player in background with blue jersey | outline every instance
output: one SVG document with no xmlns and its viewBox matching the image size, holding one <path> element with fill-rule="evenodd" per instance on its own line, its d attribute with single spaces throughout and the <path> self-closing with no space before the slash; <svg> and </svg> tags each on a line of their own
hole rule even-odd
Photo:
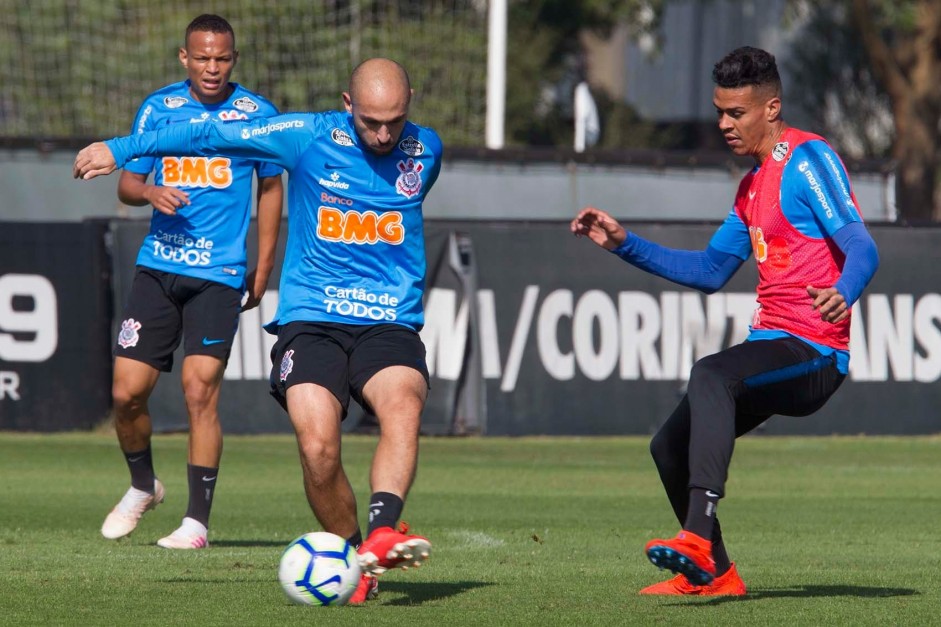
<svg viewBox="0 0 941 627">
<path fill-rule="evenodd" d="M 734 154 L 753 156 L 757 165 L 742 179 L 731 211 L 703 252 L 668 249 L 629 233 L 607 213 L 591 207 L 581 211 L 570 225 L 575 236 L 585 236 L 640 269 L 683 285 L 711 293 L 721 288 L 751 254 L 758 266 L 757 306 L 747 341 L 697 361 L 690 374 L 686 396 L 651 441 L 651 451 L 675 515 L 683 528 L 676 538 L 651 540 L 644 549 L 650 561 L 677 574 L 673 579 L 644 588 L 640 594 L 691 595 L 744 595 L 747 590 L 726 550 L 715 510 L 723 495 L 735 440 L 773 415 L 806 416 L 821 408 L 848 374 L 851 305 L 857 300 L 879 266 L 876 246 L 864 225 L 843 164 L 823 138 L 788 126 L 781 115 L 781 84 L 774 57 L 763 50 L 747 47 L 730 53 L 714 66 L 714 100 L 720 130 Z"/>
<path fill-rule="evenodd" d="M 240 124 L 178 126 L 86 146 L 76 157 L 74 176 L 88 178 L 109 173 L 135 156 L 170 154 L 183 151 L 199 155 L 218 154 L 271 161 L 289 170 L 289 230 L 276 317 L 265 327 L 279 337 L 272 351 L 272 394 L 286 408 L 296 432 L 306 492 L 310 506 L 324 530 L 340 535 L 359 547 L 360 561 L 366 573 L 351 603 L 360 603 L 377 591 L 375 576 L 390 568 L 420 566 L 432 548 L 427 538 L 408 534 L 407 525 L 395 529 L 416 472 L 421 412 L 427 395 L 428 379 L 424 347 L 418 334 L 424 322 L 422 305 L 426 268 L 423 232 L 422 203 L 440 172 L 442 145 L 437 133 L 407 120 L 412 91 L 406 71 L 397 63 L 382 58 L 364 61 L 351 73 L 349 91 L 343 94 L 345 111 L 285 115 Z M 371 468 L 367 536 L 362 540 L 354 494 L 341 462 L 341 425 L 351 396 L 378 418 L 380 435 Z"/>
<path fill-rule="evenodd" d="M 188 465 L 189 503 L 180 527 L 157 543 L 164 548 L 189 549 L 206 547 L 210 513 L 222 450 L 222 433 L 217 410 L 221 383 L 242 308 L 243 291 L 247 291 L 244 310 L 257 305 L 264 293 L 273 267 L 283 199 L 281 168 L 269 163 L 210 154 L 194 157 L 181 152 L 160 158 L 144 157 L 127 163 L 119 179 L 118 196 L 125 204 L 154 207 L 150 228 L 138 255 L 136 271 L 116 343 L 112 392 L 117 436 L 131 473 L 131 487 L 106 519 L 100 532 L 107 538 L 120 538 L 134 531 L 142 514 L 164 500 L 164 487 L 155 475 L 151 446 L 151 421 L 147 402 L 161 372 L 172 370 L 173 353 L 183 337 L 184 347 L 181 380 L 190 422 Z M 229 80 L 238 58 L 233 29 L 225 19 L 215 15 L 200 15 L 188 25 L 179 58 L 189 78 L 157 90 L 143 101 L 131 131 L 139 135 L 160 128 L 213 126 L 278 113 L 275 107 L 262 97 Z M 257 173 L 258 260 L 255 270 L 246 273 L 246 237 L 251 215 L 253 174 Z"/>
</svg>

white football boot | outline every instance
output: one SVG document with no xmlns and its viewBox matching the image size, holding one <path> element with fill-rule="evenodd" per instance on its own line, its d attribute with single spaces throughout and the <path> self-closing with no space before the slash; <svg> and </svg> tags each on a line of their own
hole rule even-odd
<svg viewBox="0 0 941 627">
<path fill-rule="evenodd" d="M 146 511 L 155 509 L 164 500 L 165 492 L 163 485 L 159 480 L 155 479 L 154 486 L 154 493 L 152 494 L 130 487 L 120 501 L 107 516 L 100 531 L 104 537 L 110 539 L 116 539 L 129 535 L 136 527 L 141 517 Z"/>
<path fill-rule="evenodd" d="M 163 548 L 174 549 L 199 549 L 208 547 L 208 530 L 203 524 L 193 518 L 185 517 L 182 521 L 181 526 L 169 535 L 158 540 L 157 544 Z"/>
</svg>

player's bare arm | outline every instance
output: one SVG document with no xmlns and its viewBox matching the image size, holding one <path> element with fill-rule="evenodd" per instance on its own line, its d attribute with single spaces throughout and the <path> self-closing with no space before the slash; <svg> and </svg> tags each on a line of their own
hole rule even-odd
<svg viewBox="0 0 941 627">
<path fill-rule="evenodd" d="M 570 225 L 571 230 L 576 237 L 586 236 L 596 244 L 608 250 L 613 250 L 622 244 L 627 236 L 627 232 L 617 221 L 604 211 L 593 207 L 586 207 L 580 211 Z"/>
<path fill-rule="evenodd" d="M 834 287 L 822 288 L 818 288 L 811 286 L 807 286 L 807 291 L 809 295 L 813 300 L 813 309 L 819 312 L 822 320 L 831 323 L 836 323 L 841 321 L 848 316 L 849 309 L 842 294 Z"/>
<path fill-rule="evenodd" d="M 116 168 L 116 163 L 113 155 L 107 145 L 103 142 L 95 142 L 79 151 L 73 165 L 73 177 L 89 180 L 98 176 L 111 174 Z"/>
<path fill-rule="evenodd" d="M 257 206 L 258 258 L 256 267 L 246 275 L 246 299 L 241 311 L 250 310 L 259 304 L 267 288 L 270 275 L 275 263 L 276 245 L 280 228 L 283 196 L 283 184 L 281 176 L 260 178 L 258 189 Z"/>
</svg>

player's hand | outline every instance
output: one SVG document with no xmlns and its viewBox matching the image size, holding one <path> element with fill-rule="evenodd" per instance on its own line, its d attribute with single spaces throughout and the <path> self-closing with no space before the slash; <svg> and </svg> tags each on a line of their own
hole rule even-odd
<svg viewBox="0 0 941 627">
<path fill-rule="evenodd" d="M 116 165 L 114 157 L 110 150 L 104 142 L 96 142 L 80 150 L 75 159 L 73 166 L 73 177 L 88 180 L 103 175 L 108 175 L 116 169 Z"/>
<path fill-rule="evenodd" d="M 813 300 L 813 309 L 819 312 L 822 320 L 831 323 L 836 323 L 845 319 L 849 314 L 849 308 L 844 298 L 835 287 L 822 288 L 818 288 L 811 286 L 807 286 L 806 291 Z"/>
<path fill-rule="evenodd" d="M 591 207 L 586 207 L 580 211 L 570 224 L 571 231 L 577 237 L 586 236 L 600 246 L 608 250 L 613 250 L 622 244 L 627 236 L 627 232 L 617 221 L 604 211 Z"/>
<path fill-rule="evenodd" d="M 246 311 L 258 306 L 267 288 L 268 276 L 263 276 L 259 273 L 256 268 L 247 274 L 246 279 L 246 294 L 242 306 L 241 311 Z"/>
<path fill-rule="evenodd" d="M 185 205 L 189 205 L 190 201 L 187 193 L 177 188 L 160 186 L 148 186 L 144 191 L 144 198 L 158 211 L 166 215 L 176 215 L 178 209 Z"/>
</svg>

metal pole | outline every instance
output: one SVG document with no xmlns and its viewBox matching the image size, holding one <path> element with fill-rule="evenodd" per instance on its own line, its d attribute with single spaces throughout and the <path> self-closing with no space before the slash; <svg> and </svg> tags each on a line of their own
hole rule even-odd
<svg viewBox="0 0 941 627">
<path fill-rule="evenodd" d="M 507 0 L 490 0 L 488 18 L 488 52 L 487 75 L 487 104 L 485 130 L 487 148 L 500 149 L 504 147 L 505 135 L 504 127 L 505 119 L 506 65 L 507 21 Z"/>
</svg>

